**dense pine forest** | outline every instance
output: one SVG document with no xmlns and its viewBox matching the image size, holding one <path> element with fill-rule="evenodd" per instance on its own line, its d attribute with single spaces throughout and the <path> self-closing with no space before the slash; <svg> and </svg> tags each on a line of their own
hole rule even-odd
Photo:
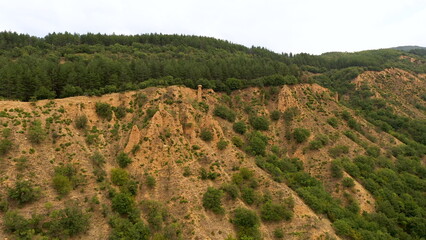
<svg viewBox="0 0 426 240">
<path fill-rule="evenodd" d="M 351 79 L 364 70 L 378 70 L 391 67 L 397 67 L 417 72 L 426 72 L 425 64 L 418 66 L 398 61 L 400 50 L 382 50 L 353 53 L 327 53 L 320 56 L 305 54 L 278 54 L 263 48 L 255 47 L 251 48 L 212 38 L 193 36 L 151 34 L 128 36 L 120 35 L 53 33 L 41 38 L 9 32 L 0 32 L 0 97 L 28 101 L 32 99 L 58 98 L 82 95 L 99 95 L 107 93 L 145 88 L 151 86 L 183 85 L 192 88 L 200 84 L 218 91 L 228 91 L 253 86 L 276 86 L 284 84 L 294 84 L 300 82 L 303 71 L 315 73 L 327 73 L 317 80 L 328 87 L 334 86 L 336 90 L 344 91 L 350 88 L 345 80 Z M 415 49 L 413 54 L 420 54 Z"/>
<path fill-rule="evenodd" d="M 333 52 L 320 55 L 283 53 L 279 54 L 260 47 L 248 47 L 208 37 L 176 35 L 148 34 L 127 36 L 123 35 L 52 33 L 42 38 L 10 32 L 0 32 L 0 98 L 4 100 L 17 100 L 35 103 L 39 100 L 83 96 L 100 96 L 104 94 L 143 89 L 150 87 L 184 86 L 194 89 L 200 84 L 221 94 L 221 105 L 211 106 L 210 113 L 230 126 L 228 130 L 238 138 L 232 138 L 232 144 L 260 169 L 278 183 L 286 183 L 316 213 L 329 220 L 338 236 L 347 239 L 426 239 L 426 124 L 426 89 L 413 89 L 408 96 L 398 95 L 400 90 L 372 90 L 376 83 L 355 85 L 354 79 L 365 73 L 375 74 L 388 69 L 400 69 L 409 76 L 407 81 L 425 82 L 426 56 L 424 48 L 405 51 L 394 49 L 373 50 L 351 53 Z M 232 182 L 220 189 L 208 188 L 203 207 L 219 215 L 225 212 L 220 200 L 225 193 L 235 200 L 239 198 L 257 211 L 249 212 L 239 209 L 233 212 L 232 223 L 235 227 L 238 239 L 262 239 L 258 228 L 261 219 L 266 224 L 292 219 L 292 202 L 279 205 L 266 195 L 256 200 L 254 196 L 258 184 L 252 172 L 242 168 L 233 175 Z M 303 127 L 291 129 L 302 112 L 320 114 L 325 110 L 313 107 L 314 98 L 320 102 L 325 100 L 304 90 L 308 102 L 299 109 L 289 107 L 285 112 L 272 111 L 268 117 L 260 116 L 255 110 L 265 108 L 277 99 L 279 88 L 288 85 L 294 86 L 317 83 L 335 95 L 339 108 L 322 123 L 366 152 L 353 152 L 357 156 L 351 157 L 347 146 L 339 145 L 330 147 L 334 134 L 325 135 Z M 280 134 L 283 142 L 295 148 L 304 144 L 303 154 L 328 147 L 326 164 L 330 164 L 332 182 L 341 182 L 348 189 L 354 186 L 354 178 L 375 198 L 374 212 L 361 212 L 359 204 L 348 194 L 345 198 L 337 199 L 321 179 L 308 173 L 301 159 L 285 157 L 278 146 L 270 146 L 267 142 Z M 158 230 L 148 229 L 140 219 L 130 213 L 117 213 L 108 220 L 113 230 L 109 239 L 152 239 L 149 234 Z M 133 114 L 140 101 L 140 117 L 144 122 L 141 128 L 145 128 L 159 107 L 141 110 L 149 100 L 145 95 L 137 95 L 131 103 L 135 110 L 121 106 L 112 108 L 109 104 L 96 103 L 96 113 L 103 120 L 111 121 L 114 112 L 118 122 L 128 114 Z M 30 233 L 58 237 L 65 236 L 24 219 L 8 209 L 7 204 L 0 204 L 0 211 L 7 212 L 3 221 L 12 224 L 6 231 L 17 236 Z M 7 121 L 2 122 L 3 134 L 0 143 L 0 158 L 12 151 L 13 141 Z M 235 90 L 243 90 L 250 87 L 261 88 L 262 98 L 249 101 L 253 106 L 243 106 L 242 95 L 234 96 Z M 213 181 L 217 178 L 214 164 L 200 176 L 203 181 Z M 208 103 L 191 103 L 199 113 L 198 118 L 209 113 Z M 378 136 L 391 136 L 400 145 L 389 147 L 385 140 L 373 136 L 371 132 L 378 132 Z M 21 110 L 5 110 L 0 106 L 0 117 L 13 119 L 14 112 L 21 115 Z M 86 130 L 87 117 L 82 128 L 76 127 L 86 135 L 99 136 L 97 128 Z M 203 142 L 212 142 L 213 134 L 204 129 L 200 129 Z M 405 105 L 390 97 L 394 95 L 415 99 Z M 288 132 L 269 132 L 279 120 Z M 40 122 L 34 121 L 28 130 L 43 132 Z M 404 74 L 398 73 L 383 75 L 384 86 L 391 79 Z M 228 142 L 221 139 L 216 147 L 222 150 L 228 148 Z M 12 225 L 16 218 L 27 223 L 19 226 Z M 169 132 L 161 136 L 164 143 L 173 134 Z M 244 194 L 253 194 L 253 202 L 249 203 Z M 120 125 L 106 133 L 115 131 L 117 138 Z M 167 106 L 179 102 L 168 99 Z M 200 147 L 194 144 L 191 151 L 196 152 Z M 136 125 L 134 118 L 127 126 Z M 276 213 L 287 217 L 266 215 Z M 348 129 L 339 133 L 343 126 Z M 101 116 L 108 111 L 108 117 Z M 255 214 L 260 211 L 261 218 Z M 360 119 L 366 119 L 362 125 Z"/>
</svg>

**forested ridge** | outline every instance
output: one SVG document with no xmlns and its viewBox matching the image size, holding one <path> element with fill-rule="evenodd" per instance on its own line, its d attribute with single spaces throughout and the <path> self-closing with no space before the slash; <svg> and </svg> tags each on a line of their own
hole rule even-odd
<svg viewBox="0 0 426 240">
<path fill-rule="evenodd" d="M 25 100 L 75 96 L 80 95 L 98 95 L 106 93 L 143 88 L 151 86 L 184 85 L 193 89 L 199 84 L 217 91 L 228 91 L 251 86 L 272 86 L 298 83 L 300 79 L 302 71 L 320 73 L 351 67 L 358 67 L 377 70 L 389 67 L 399 67 L 419 72 L 425 72 L 425 65 L 417 66 L 397 60 L 402 52 L 395 50 L 382 50 L 353 53 L 329 53 L 318 56 L 306 54 L 278 54 L 264 48 L 256 47 L 249 48 L 225 41 L 207 37 L 176 35 L 148 34 L 128 36 L 124 35 L 52 33 L 42 38 L 9 32 L 0 32 L 0 96 L 9 99 Z"/>
</svg>

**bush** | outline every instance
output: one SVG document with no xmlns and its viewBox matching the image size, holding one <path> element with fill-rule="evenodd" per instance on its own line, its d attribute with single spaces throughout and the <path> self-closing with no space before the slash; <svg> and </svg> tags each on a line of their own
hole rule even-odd
<svg viewBox="0 0 426 240">
<path fill-rule="evenodd" d="M 246 132 L 247 128 L 246 124 L 242 121 L 238 121 L 233 124 L 233 129 L 236 133 L 243 134 Z"/>
<path fill-rule="evenodd" d="M 222 194 L 223 194 L 221 190 L 213 188 L 214 187 L 208 187 L 207 191 L 204 193 L 203 198 L 203 207 L 207 209 L 208 210 L 210 210 L 217 214 L 222 214 L 224 213 L 224 209 L 222 206 L 221 200 Z"/>
<path fill-rule="evenodd" d="M 219 105 L 217 106 L 216 106 L 213 113 L 214 115 L 226 120 L 230 122 L 234 122 L 236 118 L 236 113 L 232 110 L 225 106 Z"/>
<path fill-rule="evenodd" d="M 318 135 L 316 138 L 309 143 L 309 149 L 312 150 L 317 150 L 328 144 L 329 140 L 327 136 L 325 135 Z"/>
<path fill-rule="evenodd" d="M 290 220 L 293 216 L 293 215 L 292 211 L 288 210 L 285 205 L 272 203 L 273 202 L 269 201 L 262 205 L 261 210 L 261 218 L 263 221 L 270 222 L 276 222 L 286 220 Z"/>
<path fill-rule="evenodd" d="M 53 177 L 53 186 L 60 196 L 64 196 L 68 194 L 72 189 L 72 184 L 68 177 L 61 175 L 57 175 Z"/>
<path fill-rule="evenodd" d="M 87 214 L 82 212 L 81 208 L 75 204 L 69 204 L 65 208 L 57 211 L 53 211 L 50 215 L 51 220 L 43 225 L 47 227 L 49 235 L 53 237 L 64 239 L 65 238 L 72 237 L 85 232 L 89 229 L 89 224 L 90 216 Z"/>
<path fill-rule="evenodd" d="M 231 140 L 232 140 L 232 142 L 236 147 L 240 148 L 242 147 L 244 143 L 242 139 L 241 138 L 237 136 L 233 136 Z"/>
<path fill-rule="evenodd" d="M 164 223 L 169 215 L 169 214 L 166 208 L 159 202 L 152 200 L 144 200 L 142 201 L 141 202 L 141 206 L 143 211 L 146 215 L 147 217 L 147 221 L 149 224 L 151 229 L 158 231 L 162 228 Z"/>
<path fill-rule="evenodd" d="M 308 129 L 302 128 L 296 128 L 293 132 L 293 136 L 297 143 L 302 143 L 308 139 L 310 135 L 310 131 Z"/>
<path fill-rule="evenodd" d="M 221 139 L 217 144 L 217 148 L 220 150 L 224 150 L 228 145 L 228 142 L 223 139 Z"/>
<path fill-rule="evenodd" d="M 112 119 L 112 109 L 111 105 L 107 103 L 97 102 L 95 105 L 96 112 L 98 116 L 109 121 Z"/>
<path fill-rule="evenodd" d="M 253 204 L 257 201 L 257 197 L 256 193 L 254 189 L 250 187 L 243 186 L 241 190 L 241 196 L 242 200 L 248 204 L 248 205 L 252 205 Z"/>
<path fill-rule="evenodd" d="M 334 117 L 329 118 L 327 119 L 327 123 L 334 128 L 337 128 L 339 124 L 338 119 Z"/>
<path fill-rule="evenodd" d="M 147 174 L 149 175 L 146 175 L 145 182 L 148 187 L 152 189 L 153 188 L 155 187 L 156 183 L 156 182 L 155 178 L 151 175 Z"/>
<path fill-rule="evenodd" d="M 234 200 L 238 198 L 239 196 L 239 190 L 237 185 L 233 184 L 224 184 L 221 188 L 222 191 L 226 193 L 229 197 L 230 199 Z"/>
<path fill-rule="evenodd" d="M 32 202 L 38 199 L 40 195 L 41 192 L 39 188 L 37 188 L 33 187 L 32 183 L 28 181 L 22 180 L 20 180 L 15 183 L 15 187 L 10 189 L 9 188 L 8 194 L 9 198 L 13 200 L 16 200 L 19 204 L 23 204 Z"/>
<path fill-rule="evenodd" d="M 113 109 L 116 117 L 117 119 L 121 119 L 125 117 L 127 112 L 126 113 L 126 108 L 124 106 L 120 106 L 118 107 Z"/>
<path fill-rule="evenodd" d="M 88 120 L 86 115 L 79 115 L 81 116 L 77 116 L 75 120 L 75 125 L 77 129 L 86 129 Z"/>
<path fill-rule="evenodd" d="M 237 235 L 239 239 L 251 239 L 256 240 L 261 239 L 261 236 L 258 228 L 260 223 L 260 222 L 259 218 L 255 212 L 245 208 L 240 207 L 235 210 L 233 214 L 233 219 L 232 217 L 231 221 L 236 228 L 237 230 Z"/>
<path fill-rule="evenodd" d="M 252 127 L 256 130 L 267 131 L 269 128 L 269 123 L 268 119 L 262 116 L 252 116 L 249 118 L 249 122 Z"/>
<path fill-rule="evenodd" d="M 345 154 L 348 154 L 349 152 L 349 147 L 345 145 L 338 145 L 338 146 L 331 148 L 330 148 L 328 152 L 331 157 L 336 158 Z"/>
<path fill-rule="evenodd" d="M 116 193 L 112 199 L 112 209 L 120 214 L 125 215 L 130 215 L 134 210 L 134 203 L 133 199 L 129 194 L 123 193 Z"/>
<path fill-rule="evenodd" d="M 33 122 L 32 123 L 28 132 L 28 137 L 30 141 L 31 142 L 35 144 L 40 144 L 46 137 L 46 133 L 42 127 L 41 121 L 37 120 Z"/>
<path fill-rule="evenodd" d="M 343 169 L 340 163 L 335 160 L 334 159 L 331 163 L 331 171 L 332 177 L 337 178 L 339 179 L 343 177 Z"/>
<path fill-rule="evenodd" d="M 210 130 L 206 129 L 202 129 L 200 134 L 200 138 L 204 141 L 206 142 L 210 142 L 213 138 L 213 134 Z"/>
<path fill-rule="evenodd" d="M 30 225 L 29 221 L 22 216 L 21 216 L 17 211 L 14 210 L 6 212 L 3 218 L 3 222 L 4 228 L 7 232 L 14 233 L 18 236 L 22 236 L 26 234 L 30 229 Z"/>
<path fill-rule="evenodd" d="M 296 107 L 291 107 L 287 109 L 286 109 L 283 115 L 284 115 L 284 120 L 288 123 L 292 122 L 296 116 L 298 116 L 300 113 L 299 109 Z"/>
<path fill-rule="evenodd" d="M 248 137 L 248 141 L 247 146 L 245 150 L 249 153 L 253 155 L 265 155 L 265 152 L 267 144 L 268 138 L 259 132 L 252 132 Z"/>
<path fill-rule="evenodd" d="M 117 156 L 116 160 L 117 160 L 118 165 L 122 168 L 124 168 L 128 166 L 132 161 L 132 159 L 128 156 L 129 155 L 123 152 L 120 152 Z"/>
<path fill-rule="evenodd" d="M 13 145 L 11 141 L 7 139 L 4 139 L 0 140 L 0 156 L 6 155 L 12 148 Z"/>
<path fill-rule="evenodd" d="M 129 177 L 128 172 L 123 169 L 119 168 L 115 168 L 111 170 L 111 182 L 115 185 L 119 186 L 123 186 L 127 184 L 129 181 Z"/>
<path fill-rule="evenodd" d="M 270 117 L 272 121 L 278 121 L 280 119 L 281 113 L 281 112 L 277 110 L 273 110 L 275 111 L 271 112 Z"/>
<path fill-rule="evenodd" d="M 353 179 L 348 177 L 344 177 L 346 178 L 343 178 L 342 183 L 343 186 L 347 188 L 350 188 L 355 186 L 355 184 Z"/>
<path fill-rule="evenodd" d="M 110 240 L 122 240 L 127 239 L 148 240 L 150 236 L 150 231 L 149 229 L 142 221 L 138 220 L 133 222 L 128 219 L 120 217 L 115 217 L 115 216 L 111 218 L 110 223 L 112 230 L 111 228 L 111 233 L 109 237 Z"/>
<path fill-rule="evenodd" d="M 278 228 L 274 230 L 273 233 L 274 237 L 278 239 L 280 239 L 284 238 L 284 231 L 282 229 Z"/>
</svg>

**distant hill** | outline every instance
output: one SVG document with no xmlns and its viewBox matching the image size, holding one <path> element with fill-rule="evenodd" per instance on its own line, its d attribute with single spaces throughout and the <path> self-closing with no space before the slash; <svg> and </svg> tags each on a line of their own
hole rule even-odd
<svg viewBox="0 0 426 240">
<path fill-rule="evenodd" d="M 392 49 L 404 51 L 408 51 L 407 52 L 412 50 L 419 49 L 426 49 L 426 47 L 416 46 L 397 46 L 399 47 L 390 48 Z"/>
</svg>

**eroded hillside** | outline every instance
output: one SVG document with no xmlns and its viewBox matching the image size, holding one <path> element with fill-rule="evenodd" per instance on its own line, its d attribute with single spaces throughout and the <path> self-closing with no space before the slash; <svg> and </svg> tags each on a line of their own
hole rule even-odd
<svg viewBox="0 0 426 240">
<path fill-rule="evenodd" d="M 3 143 L 7 143 L 1 153 L 1 180 L 0 185 L 2 229 L 0 236 L 42 239 L 42 236 L 77 239 L 229 239 L 247 236 L 268 239 L 340 239 L 331 224 L 343 218 L 338 214 L 375 213 L 375 197 L 345 168 L 352 158 L 362 155 L 375 157 L 384 156 L 395 162 L 390 150 L 402 143 L 394 137 L 378 129 L 349 109 L 340 104 L 332 92 L 316 84 L 301 84 L 290 86 L 238 90 L 229 95 L 206 89 L 198 96 L 196 90 L 176 86 L 105 95 L 100 97 L 80 97 L 32 102 L 1 101 L 0 119 Z M 335 212 L 320 208 L 328 196 Z M 320 193 L 316 198 L 310 197 L 315 191 Z M 73 222 L 69 217 L 79 220 Z"/>
</svg>

